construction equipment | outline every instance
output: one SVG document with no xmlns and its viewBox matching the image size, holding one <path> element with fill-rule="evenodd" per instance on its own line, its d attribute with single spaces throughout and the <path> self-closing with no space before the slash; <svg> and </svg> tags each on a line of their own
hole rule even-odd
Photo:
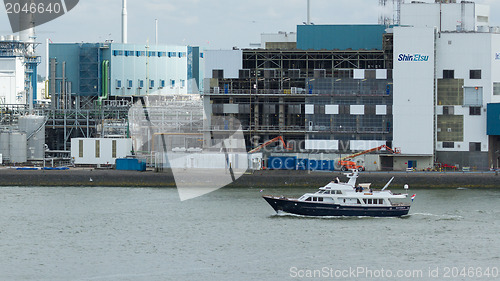
<svg viewBox="0 0 500 281">
<path fill-rule="evenodd" d="M 279 141 L 281 142 L 284 149 L 287 150 L 292 150 L 291 144 L 287 146 L 287 145 L 281 135 L 277 137 L 267 141 L 253 149 L 248 152 L 248 153 L 252 153 L 256 152 L 269 145 L 275 142 Z"/>
<path fill-rule="evenodd" d="M 364 171 L 365 167 L 358 165 L 354 162 L 349 160 L 351 160 L 355 157 L 369 153 L 374 151 L 378 151 L 384 149 L 384 148 L 388 151 L 394 153 L 400 153 L 396 151 L 385 145 L 381 145 L 381 146 L 367 150 L 353 154 L 344 157 L 339 160 L 338 164 L 341 168 L 342 171 L 353 170 Z"/>
</svg>

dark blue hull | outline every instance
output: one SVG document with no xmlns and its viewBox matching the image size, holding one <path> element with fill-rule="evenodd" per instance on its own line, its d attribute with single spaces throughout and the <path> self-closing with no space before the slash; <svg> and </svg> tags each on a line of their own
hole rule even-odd
<svg viewBox="0 0 500 281">
<path fill-rule="evenodd" d="M 287 199 L 287 198 L 267 196 L 262 196 L 273 208 L 276 212 L 281 211 L 288 213 L 307 216 L 359 216 L 382 217 L 399 217 L 408 214 L 410 207 L 409 205 L 394 206 L 372 206 L 368 207 L 364 206 L 342 206 L 337 204 L 314 202 L 307 202 Z"/>
</svg>

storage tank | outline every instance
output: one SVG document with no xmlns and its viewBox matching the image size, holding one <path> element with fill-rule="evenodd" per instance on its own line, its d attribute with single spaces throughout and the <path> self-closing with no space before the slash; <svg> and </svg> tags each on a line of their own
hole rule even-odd
<svg viewBox="0 0 500 281">
<path fill-rule="evenodd" d="M 27 160 L 43 160 L 44 156 L 45 132 L 45 118 L 42 116 L 30 115 L 19 117 L 18 122 L 19 126 L 19 130 L 26 133 L 27 141 Z"/>
<path fill-rule="evenodd" d="M 6 162 L 10 160 L 10 136 L 9 132 L 0 132 L 0 152 L 2 155 L 3 161 L 7 161 Z"/>
<path fill-rule="evenodd" d="M 10 162 L 15 163 L 23 163 L 27 162 L 27 147 L 26 134 L 23 132 L 12 132 L 10 135 Z"/>
</svg>

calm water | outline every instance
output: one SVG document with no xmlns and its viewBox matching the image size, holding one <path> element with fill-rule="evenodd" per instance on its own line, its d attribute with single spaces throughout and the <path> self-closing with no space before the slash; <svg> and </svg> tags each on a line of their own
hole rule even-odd
<svg viewBox="0 0 500 281">
<path fill-rule="evenodd" d="M 375 275 L 389 269 L 395 275 L 399 269 L 405 274 L 416 272 L 416 278 L 393 278 L 393 280 L 442 280 L 447 269 L 450 276 L 447 280 L 500 280 L 500 277 L 466 277 L 455 274 L 452 270 L 472 267 L 477 270 L 500 268 L 500 190 L 413 190 L 417 197 L 407 218 L 308 218 L 292 216 L 277 216 L 262 198 L 259 189 L 223 189 L 200 198 L 183 202 L 179 201 L 176 189 L 87 188 L 5 187 L 0 189 L 0 280 L 388 280 L 364 275 L 342 277 L 338 274 L 351 268 L 364 267 Z M 268 189 L 263 193 L 281 195 L 299 195 L 310 190 L 296 189 Z M 328 270 L 315 278 L 294 278 L 308 274 Z M 429 275 L 429 269 L 438 271 L 439 279 Z"/>
</svg>

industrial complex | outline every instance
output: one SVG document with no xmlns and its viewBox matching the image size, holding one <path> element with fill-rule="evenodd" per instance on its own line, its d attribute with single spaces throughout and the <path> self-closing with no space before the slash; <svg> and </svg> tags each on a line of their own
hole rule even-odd
<svg viewBox="0 0 500 281">
<path fill-rule="evenodd" d="M 381 17 L 378 24 L 336 25 L 311 24 L 309 20 L 292 32 L 262 34 L 262 41 L 259 47 L 225 50 L 210 50 L 197 46 L 128 43 L 126 32 L 126 0 L 124 4 L 122 42 L 74 43 L 50 43 L 45 58 L 36 54 L 37 43 L 32 29 L 0 38 L 0 152 L 3 164 L 84 165 L 114 166 L 119 158 L 139 159 L 151 167 L 196 166 L 209 167 L 210 157 L 195 155 L 223 150 L 241 153 L 242 148 L 249 153 L 247 165 L 254 169 L 323 170 L 357 169 L 374 170 L 428 170 L 439 168 L 458 170 L 486 170 L 500 168 L 500 77 L 500 41 L 500 27 L 490 26 L 490 7 L 469 1 L 439 0 L 429 2 L 394 0 L 394 16 Z M 235 141 L 231 147 L 218 141 L 233 134 L 235 130 L 242 130 L 245 142 Z M 37 82 L 37 67 L 42 58 L 46 60 L 48 78 Z M 182 155 L 191 162 L 174 161 L 176 155 Z M 228 167 L 242 167 L 240 157 Z M 388 1 L 380 0 L 383 7 Z"/>
</svg>

